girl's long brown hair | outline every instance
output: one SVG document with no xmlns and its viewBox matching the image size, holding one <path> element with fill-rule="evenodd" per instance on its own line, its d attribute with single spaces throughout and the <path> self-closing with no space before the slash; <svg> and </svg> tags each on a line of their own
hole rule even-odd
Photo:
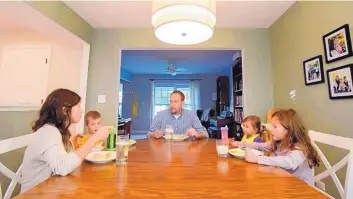
<svg viewBox="0 0 353 199">
<path fill-rule="evenodd" d="M 58 89 L 49 94 L 46 100 L 42 106 L 39 115 L 39 119 L 37 119 L 32 127 L 32 129 L 34 132 L 46 124 L 54 125 L 60 132 L 62 136 L 62 141 L 66 150 L 69 151 L 71 132 L 70 134 L 69 127 L 71 124 L 70 115 L 72 107 L 78 104 L 81 100 L 80 96 L 74 92 L 67 89 Z"/>
<path fill-rule="evenodd" d="M 243 121 L 244 122 L 249 121 L 251 125 L 256 131 L 256 133 L 258 133 L 263 141 L 266 142 L 271 141 L 272 139 L 272 134 L 268 131 L 266 127 L 262 125 L 260 118 L 258 116 L 250 115 L 251 116 L 247 116 Z"/>
<path fill-rule="evenodd" d="M 277 118 L 281 124 L 288 132 L 286 136 L 281 142 L 281 148 L 284 149 L 288 148 L 294 151 L 294 149 L 303 151 L 304 154 L 309 164 L 310 168 L 314 167 L 319 165 L 319 158 L 316 151 L 311 144 L 310 138 L 302 122 L 298 116 L 295 110 L 291 109 L 286 110 L 282 110 L 278 111 L 273 114 L 272 118 Z M 276 146 L 274 143 L 274 149 Z"/>
</svg>

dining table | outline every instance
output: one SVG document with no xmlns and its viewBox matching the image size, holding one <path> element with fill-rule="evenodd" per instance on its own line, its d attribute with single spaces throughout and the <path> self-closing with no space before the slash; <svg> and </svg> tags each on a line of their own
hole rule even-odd
<svg viewBox="0 0 353 199">
<path fill-rule="evenodd" d="M 197 140 L 190 138 L 184 141 L 170 141 L 163 139 L 147 139 L 137 140 L 136 144 L 130 147 L 126 165 L 117 165 L 115 161 L 103 164 L 96 164 L 85 161 L 74 171 L 66 177 L 54 176 L 31 189 L 15 197 L 15 199 L 94 199 L 116 198 L 133 199 L 141 198 L 145 199 L 150 198 L 213 199 L 222 198 L 233 199 L 237 198 L 250 199 L 287 199 L 291 198 L 300 199 L 317 199 L 328 198 L 324 194 L 279 167 L 267 166 L 249 163 L 244 160 L 233 157 L 221 158 L 217 156 L 216 141 L 212 139 L 205 139 Z"/>
</svg>

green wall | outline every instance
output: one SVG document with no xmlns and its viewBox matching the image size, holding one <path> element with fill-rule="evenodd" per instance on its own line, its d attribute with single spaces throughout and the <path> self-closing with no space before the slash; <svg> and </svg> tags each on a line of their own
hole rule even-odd
<svg viewBox="0 0 353 199">
<path fill-rule="evenodd" d="M 308 129 L 353 138 L 353 133 L 351 125 L 353 116 L 353 99 L 339 100 L 330 100 L 329 98 L 326 74 L 326 70 L 350 63 L 353 63 L 353 57 L 349 58 L 329 64 L 325 64 L 322 36 L 346 23 L 350 24 L 351 38 L 353 38 L 353 2 L 297 2 L 281 17 L 270 28 L 271 55 L 274 97 L 274 105 L 278 108 L 293 108 L 298 111 L 305 123 Z M 305 86 L 303 68 L 303 61 L 318 55 L 323 55 L 325 78 L 326 83 L 310 86 Z M 320 145 L 323 151 L 328 158 L 331 164 L 335 163 L 347 153 L 330 147 Z M 325 181 L 327 191 L 338 198 L 338 193 L 330 178 Z M 289 96 L 290 90 L 296 90 L 296 100 L 292 101 Z M 345 169 L 338 173 L 342 182 L 344 182 Z M 324 165 L 322 164 L 318 171 L 321 171 Z"/>
<path fill-rule="evenodd" d="M 302 65 L 302 61 L 306 59 L 323 53 L 322 35 L 346 23 L 350 24 L 352 34 L 353 20 L 353 2 L 297 2 L 279 19 L 270 27 L 269 31 L 265 29 L 217 29 L 213 38 L 209 41 L 189 48 L 213 49 L 236 48 L 244 50 L 245 82 L 248 92 L 245 106 L 248 114 L 259 114 L 264 120 L 267 110 L 274 106 L 280 108 L 295 108 L 303 118 L 308 128 L 320 131 L 353 138 L 353 133 L 350 127 L 350 121 L 353 115 L 353 99 L 332 101 L 328 97 L 327 83 L 311 86 L 305 86 Z M 25 2 L 37 10 L 87 42 L 92 44 L 89 70 L 87 98 L 87 109 L 97 109 L 103 113 L 105 122 L 114 124 L 116 119 L 117 84 L 115 80 L 120 78 L 119 64 L 120 60 L 118 49 L 150 48 L 155 49 L 165 48 L 172 49 L 177 48 L 160 42 L 154 37 L 152 29 L 139 29 L 109 30 L 101 29 L 95 30 L 62 2 L 56 1 L 49 2 L 31 1 Z M 36 116 L 37 112 L 0 112 L 1 140 L 26 133 L 30 130 L 30 124 Z M 330 150 L 325 146 L 321 146 L 331 163 L 336 163 L 345 153 L 338 150 Z M 353 62 L 353 58 L 348 58 L 331 64 L 324 64 L 325 70 Z M 107 104 L 96 104 L 97 94 L 107 94 Z M 325 180 L 327 190 L 337 197 L 337 192 L 332 184 L 331 180 Z M 296 90 L 296 100 L 292 101 L 289 96 L 290 90 Z M 20 160 L 14 160 L 8 164 L 15 168 Z M 1 162 L 9 157 L 0 156 Z M 338 172 L 341 179 L 344 173 Z M 20 121 L 29 121 L 24 123 Z"/>
</svg>

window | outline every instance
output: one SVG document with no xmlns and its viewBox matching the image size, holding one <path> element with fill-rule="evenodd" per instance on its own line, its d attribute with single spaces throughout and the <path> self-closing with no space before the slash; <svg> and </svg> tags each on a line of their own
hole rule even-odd
<svg viewBox="0 0 353 199">
<path fill-rule="evenodd" d="M 154 87 L 154 95 L 153 116 L 154 116 L 160 111 L 167 109 L 169 106 L 169 99 L 170 95 L 175 89 L 174 87 L 170 87 L 166 86 L 167 87 L 160 86 L 162 87 L 156 86 L 158 87 Z"/>
<path fill-rule="evenodd" d="M 188 87 L 176 88 L 176 90 L 178 90 L 184 93 L 185 97 L 184 109 L 192 110 L 192 106 L 190 98 L 191 89 L 188 85 Z"/>
<path fill-rule="evenodd" d="M 123 100 L 122 102 L 123 98 L 123 85 L 124 84 L 120 83 L 119 98 L 119 113 L 118 113 L 120 118 L 121 116 L 122 118 L 122 106 Z"/>
<path fill-rule="evenodd" d="M 184 109 L 193 110 L 196 106 L 192 104 L 193 100 L 191 99 L 192 89 L 192 85 L 190 82 L 180 83 L 164 83 L 156 82 L 158 83 L 154 83 L 152 97 L 153 95 L 152 113 L 152 117 L 154 117 L 158 112 L 169 108 L 170 99 L 170 95 L 174 90 L 178 90 L 184 93 L 185 97 Z"/>
</svg>

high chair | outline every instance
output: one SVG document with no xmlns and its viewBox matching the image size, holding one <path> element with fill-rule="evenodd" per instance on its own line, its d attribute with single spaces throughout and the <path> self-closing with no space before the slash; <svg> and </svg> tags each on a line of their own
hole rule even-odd
<svg viewBox="0 0 353 199">
<path fill-rule="evenodd" d="M 70 138 L 70 141 L 72 145 L 74 150 L 77 150 L 79 147 L 79 141 L 81 137 L 82 139 L 83 135 L 78 133 L 78 134 L 75 135 Z"/>
</svg>

